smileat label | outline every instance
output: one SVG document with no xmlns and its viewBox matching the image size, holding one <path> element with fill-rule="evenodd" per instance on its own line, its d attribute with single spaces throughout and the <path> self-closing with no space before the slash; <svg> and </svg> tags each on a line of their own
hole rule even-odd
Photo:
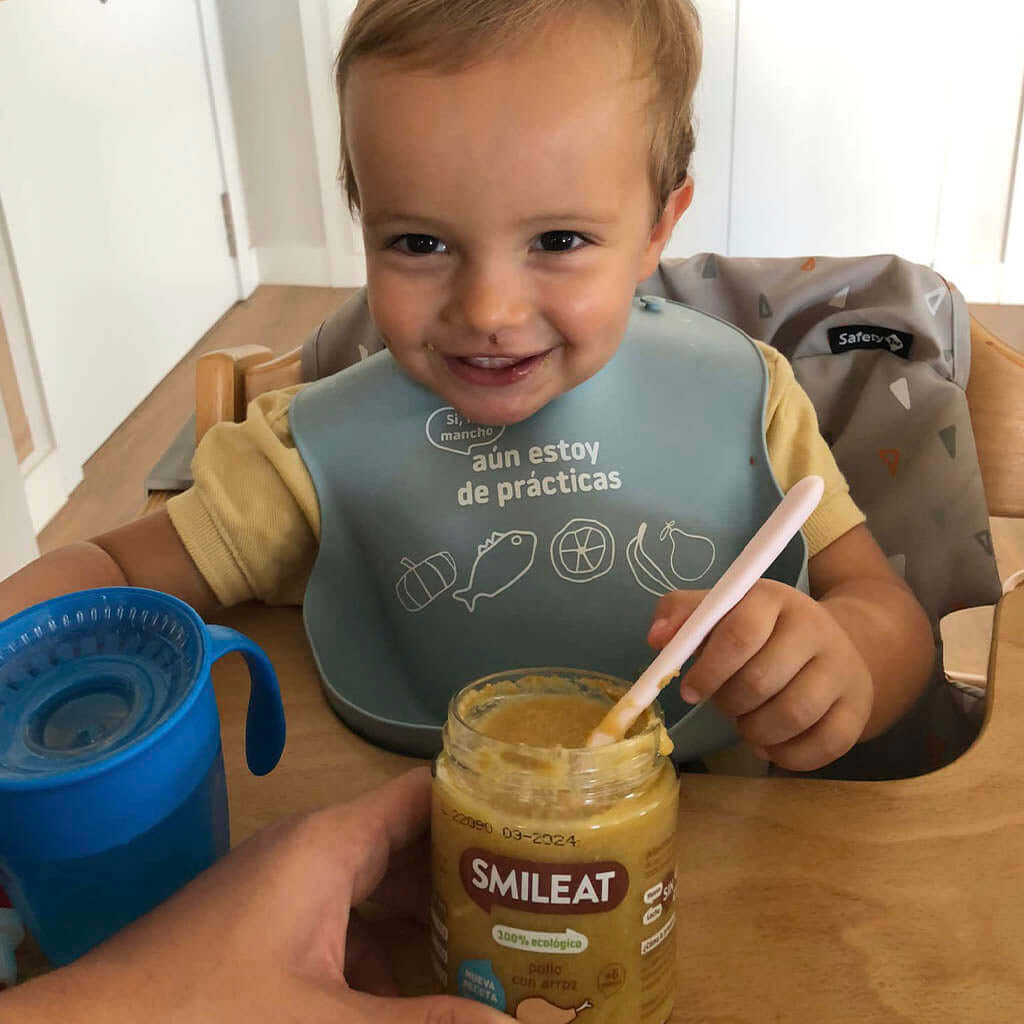
<svg viewBox="0 0 1024 1024">
<path fill-rule="evenodd" d="M 580 863 L 553 863 L 507 858 L 475 847 L 464 851 L 460 859 L 459 869 L 464 889 L 471 899 L 486 912 L 495 904 L 535 913 L 552 914 L 582 914 L 608 911 L 619 905 L 627 893 L 630 878 L 624 865 L 615 861 Z"/>
</svg>

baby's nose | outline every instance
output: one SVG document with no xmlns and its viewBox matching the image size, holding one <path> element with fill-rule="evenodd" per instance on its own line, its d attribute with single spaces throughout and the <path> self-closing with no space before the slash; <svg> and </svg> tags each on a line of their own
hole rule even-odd
<svg viewBox="0 0 1024 1024">
<path fill-rule="evenodd" d="M 457 281 L 452 299 L 453 313 L 465 328 L 487 335 L 497 334 L 500 340 L 503 332 L 523 326 L 529 320 L 532 302 L 528 286 L 512 268 L 503 269 L 498 267 L 476 268 L 464 267 Z"/>
</svg>

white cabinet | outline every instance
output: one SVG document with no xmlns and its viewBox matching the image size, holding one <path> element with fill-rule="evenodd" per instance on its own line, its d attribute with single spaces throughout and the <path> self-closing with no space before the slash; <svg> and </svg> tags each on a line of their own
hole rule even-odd
<svg viewBox="0 0 1024 1024">
<path fill-rule="evenodd" d="M 954 281 L 972 301 L 1024 303 L 1024 196 L 1019 196 L 1011 218 L 1014 172 L 1021 181 L 1020 122 L 1024 76 L 1024 6 L 984 0 L 966 6 L 946 0 L 863 0 L 854 6 L 809 0 L 697 0 L 704 24 L 705 52 L 703 80 L 697 96 L 698 146 L 694 161 L 695 201 L 671 241 L 667 255 L 682 256 L 704 250 L 754 257 L 894 253 L 932 266 Z"/>
<path fill-rule="evenodd" d="M 794 0 L 742 4 L 738 30 L 731 249 L 734 254 L 757 256 L 861 255 L 893 251 L 914 261 L 928 263 L 933 255 L 948 135 L 950 76 L 956 49 L 951 26 L 941 18 L 921 17 L 917 4 L 886 0 L 863 0 L 855 7 Z"/>
</svg>

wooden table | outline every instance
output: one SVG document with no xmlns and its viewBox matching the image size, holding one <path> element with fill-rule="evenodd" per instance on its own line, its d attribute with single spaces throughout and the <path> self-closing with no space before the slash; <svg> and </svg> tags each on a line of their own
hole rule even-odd
<svg viewBox="0 0 1024 1024">
<path fill-rule="evenodd" d="M 682 781 L 677 868 L 678 1001 L 673 1021 L 765 1024 L 769 1022 L 906 1022 L 990 1024 L 1020 1020 L 1024 996 L 1024 590 L 1006 596 L 998 609 L 986 724 L 977 743 L 957 762 L 927 777 L 880 783 L 687 775 Z M 288 738 L 282 761 L 271 775 L 255 779 L 245 768 L 243 753 L 249 679 L 240 655 L 230 655 L 217 664 L 213 673 L 221 716 L 234 843 L 286 814 L 353 797 L 419 762 L 377 749 L 354 736 L 333 713 L 323 696 L 297 610 L 249 605 L 224 614 L 218 620 L 247 634 L 263 647 L 277 668 L 286 707 Z M 426 977 L 425 957 L 411 946 L 406 955 L 421 959 Z"/>
<path fill-rule="evenodd" d="M 717 1022 L 945 1022 L 989 1024 L 1019 1020 L 1024 1009 L 1024 590 L 1005 597 L 996 616 L 1000 642 L 994 649 L 987 722 L 979 740 L 959 761 L 928 777 L 880 783 L 831 782 L 813 779 L 757 779 L 704 775 L 683 776 L 678 853 L 678 1000 L 674 1021 Z M 288 740 L 280 765 L 263 779 L 248 775 L 242 755 L 248 684 L 241 656 L 230 655 L 214 669 L 221 712 L 234 842 L 287 813 L 354 796 L 419 762 L 374 748 L 348 732 L 325 701 L 297 611 L 248 606 L 220 617 L 261 644 L 277 667 L 287 710 Z"/>
</svg>

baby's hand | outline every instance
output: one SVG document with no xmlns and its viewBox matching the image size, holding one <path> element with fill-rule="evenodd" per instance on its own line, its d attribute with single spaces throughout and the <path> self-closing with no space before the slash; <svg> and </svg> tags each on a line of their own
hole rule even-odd
<svg viewBox="0 0 1024 1024">
<path fill-rule="evenodd" d="M 690 704 L 709 698 L 721 712 L 736 719 L 738 732 L 760 756 L 790 770 L 807 771 L 826 765 L 848 751 L 861 737 L 871 712 L 874 692 L 870 670 L 848 635 L 822 604 L 790 586 L 763 578 L 714 628 L 698 652 L 697 658 L 682 680 L 681 695 Z M 660 650 L 697 606 L 707 591 L 673 591 L 660 599 L 647 639 Z"/>
</svg>

